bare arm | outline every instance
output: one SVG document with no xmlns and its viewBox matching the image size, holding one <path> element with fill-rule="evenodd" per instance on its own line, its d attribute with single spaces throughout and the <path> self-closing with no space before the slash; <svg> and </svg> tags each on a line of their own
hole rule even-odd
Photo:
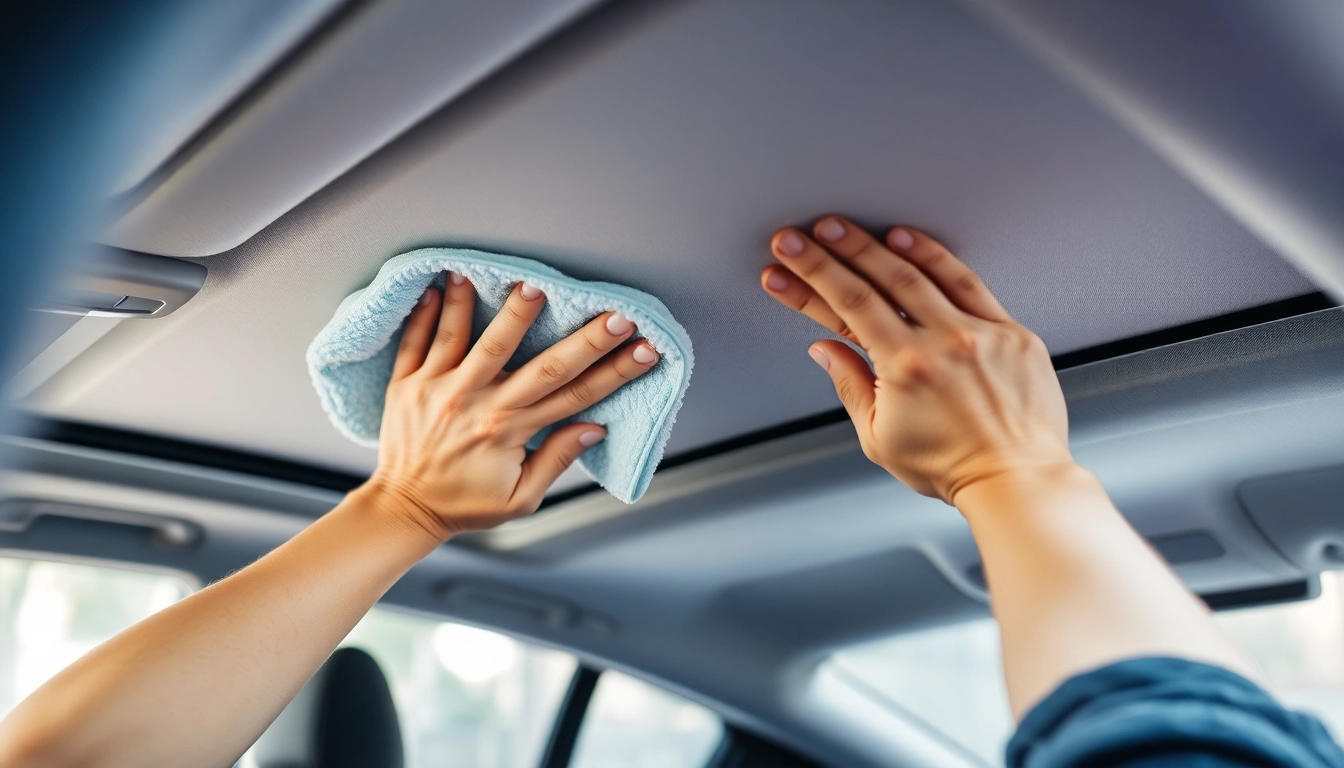
<svg viewBox="0 0 1344 768">
<path fill-rule="evenodd" d="M 766 268 L 761 281 L 770 294 L 862 347 L 872 360 L 871 368 L 855 350 L 837 341 L 818 341 L 808 351 L 830 373 L 868 457 L 915 490 L 954 505 L 967 519 L 980 550 L 1002 635 L 1006 681 L 1013 710 L 1018 717 L 1070 676 L 1124 658 L 1159 655 L 1206 661 L 1254 677 L 1257 672 L 1215 625 L 1207 611 L 1116 510 L 1097 478 L 1074 462 L 1068 448 L 1065 403 L 1045 347 L 1036 336 L 1012 319 L 974 274 L 936 241 L 908 228 L 893 229 L 882 243 L 842 217 L 825 217 L 814 226 L 812 237 L 792 228 L 776 233 L 771 246 L 781 265 Z"/>
<path fill-rule="evenodd" d="M 594 424 L 571 424 L 554 431 L 531 456 L 523 447 L 542 427 L 576 413 L 654 366 L 658 356 L 643 342 L 617 350 L 635 331 L 622 317 L 606 314 L 510 375 L 501 370 L 546 301 L 537 290 L 518 286 L 481 341 L 468 351 L 474 293 L 471 284 L 454 275 L 444 296 L 431 289 L 409 318 L 389 387 L 376 474 L 332 511 L 256 563 L 136 625 L 104 643 L 38 689 L 0 724 L 0 766 L 230 766 L 258 737 L 357 622 L 399 577 L 454 533 L 488 527 L 534 511 L 554 478 L 606 433 Z"/>
</svg>

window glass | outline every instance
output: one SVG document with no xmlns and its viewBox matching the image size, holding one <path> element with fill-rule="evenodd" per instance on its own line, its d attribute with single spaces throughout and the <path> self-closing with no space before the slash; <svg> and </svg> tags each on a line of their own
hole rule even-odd
<svg viewBox="0 0 1344 768">
<path fill-rule="evenodd" d="M 997 627 L 992 621 L 984 620 L 909 634 L 845 649 L 833 655 L 826 669 L 848 685 L 855 695 L 870 699 L 949 738 L 979 760 L 995 766 L 1002 764 L 1003 748 L 1013 729 L 1003 684 Z M 1337 740 L 1344 736 L 1344 640 L 1344 573 L 1334 572 L 1321 574 L 1321 595 L 1314 600 L 1216 613 L 1216 620 L 1265 672 L 1271 690 L 1286 706 L 1321 717 Z"/>
<path fill-rule="evenodd" d="M 523 643 L 500 633 L 376 607 L 355 628 L 341 645 L 359 647 L 375 657 L 390 684 L 400 718 L 408 768 L 451 766 L 458 768 L 536 768 L 577 665 L 572 655 Z"/>
<path fill-rule="evenodd" d="M 21 557 L 0 556 L 0 718 L 42 683 L 95 646 L 133 624 L 190 594 L 194 586 L 180 575 L 90 564 Z"/>
<path fill-rule="evenodd" d="M 701 768 L 706 765 L 723 738 L 724 728 L 721 719 L 708 709 L 624 674 L 609 671 L 601 675 L 580 729 L 570 765 L 574 768 Z"/>
</svg>

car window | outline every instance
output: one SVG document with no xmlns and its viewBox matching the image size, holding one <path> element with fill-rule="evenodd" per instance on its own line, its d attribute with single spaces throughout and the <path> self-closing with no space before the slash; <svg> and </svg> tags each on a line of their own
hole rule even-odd
<svg viewBox="0 0 1344 768">
<path fill-rule="evenodd" d="M 1003 748 L 1013 729 L 1003 683 L 998 630 L 993 621 L 983 620 L 913 633 L 844 649 L 832 656 L 825 670 L 847 684 L 854 695 L 873 700 L 943 736 L 986 764 L 1002 765 Z M 1321 574 L 1321 595 L 1313 600 L 1215 613 L 1217 621 L 1265 673 L 1270 690 L 1288 707 L 1306 711 L 1322 719 L 1337 739 L 1344 737 L 1344 628 L 1344 572 Z"/>
<path fill-rule="evenodd" d="M 183 575 L 99 564 L 13 556 L 0 556 L 0 718 L 40 685 L 89 650 L 138 621 L 182 599 L 193 591 L 195 584 Z"/>
<path fill-rule="evenodd" d="M 572 655 L 516 640 L 503 634 L 385 608 L 373 608 L 341 644 L 361 648 L 374 657 L 388 679 L 401 723 L 408 768 L 536 768 L 578 662 Z"/>
<path fill-rule="evenodd" d="M 610 671 L 600 677 L 579 732 L 570 764 L 571 768 L 701 768 L 706 765 L 724 737 L 723 720 L 706 708 L 622 673 Z"/>
</svg>

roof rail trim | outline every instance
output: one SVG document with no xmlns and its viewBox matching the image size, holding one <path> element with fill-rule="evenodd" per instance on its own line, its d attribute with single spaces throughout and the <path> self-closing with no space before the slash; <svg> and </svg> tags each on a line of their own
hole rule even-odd
<svg viewBox="0 0 1344 768">
<path fill-rule="evenodd" d="M 65 420 L 36 417 L 28 421 L 35 423 L 34 436 L 51 441 L 209 467 L 346 493 L 366 481 L 365 475 L 328 469 L 301 462 L 134 431 Z M 1316 292 L 1052 357 L 1055 370 L 1062 370 L 1138 352 L 1340 306 L 1323 292 Z M 659 472 L 842 422 L 848 417 L 841 407 L 665 457 L 658 467 Z M 541 508 L 558 505 L 601 489 L 594 483 L 547 496 Z"/>
</svg>

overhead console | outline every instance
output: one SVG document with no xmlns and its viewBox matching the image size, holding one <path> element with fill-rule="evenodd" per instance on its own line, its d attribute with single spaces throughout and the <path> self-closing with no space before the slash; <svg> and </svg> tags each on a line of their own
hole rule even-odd
<svg viewBox="0 0 1344 768">
<path fill-rule="evenodd" d="M 1238 488 L 1238 496 L 1247 513 L 1283 555 L 1308 572 L 1344 569 L 1344 464 L 1306 472 L 1289 473 L 1248 480 Z"/>
<path fill-rule="evenodd" d="M 175 312 L 198 293 L 204 284 L 209 269 L 200 263 L 105 247 L 88 254 L 50 293 L 31 304 L 23 345 L 5 375 L 6 396 L 14 400 L 26 396 L 112 330 L 121 320 L 141 320 L 161 318 Z"/>
</svg>

